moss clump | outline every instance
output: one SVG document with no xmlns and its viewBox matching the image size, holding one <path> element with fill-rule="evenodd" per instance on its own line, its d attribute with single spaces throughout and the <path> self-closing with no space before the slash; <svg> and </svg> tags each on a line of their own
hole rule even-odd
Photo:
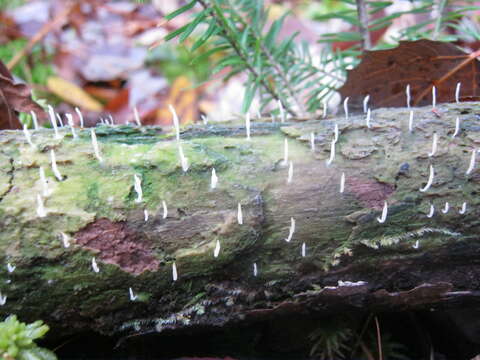
<svg viewBox="0 0 480 360">
<path fill-rule="evenodd" d="M 57 358 L 54 353 L 46 349 L 38 347 L 33 341 L 42 337 L 50 328 L 40 320 L 28 325 L 19 321 L 15 315 L 11 315 L 4 320 L 0 325 L 0 355 L 2 360 L 56 360 Z"/>
</svg>

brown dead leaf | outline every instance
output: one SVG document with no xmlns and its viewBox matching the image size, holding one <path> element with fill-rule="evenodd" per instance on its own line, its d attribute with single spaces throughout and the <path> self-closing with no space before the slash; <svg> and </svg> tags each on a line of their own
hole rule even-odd
<svg viewBox="0 0 480 360">
<path fill-rule="evenodd" d="M 21 36 L 21 32 L 18 26 L 15 22 L 9 15 L 4 12 L 0 12 L 0 44 L 4 44 L 9 41 L 17 38 Z"/>
<path fill-rule="evenodd" d="M 31 95 L 29 87 L 24 84 L 15 84 L 12 76 L 4 64 L 0 60 L 0 129 L 21 129 L 21 124 L 15 112 L 26 112 L 35 111 L 40 118 L 44 118 L 44 111 L 38 104 L 31 99 Z"/>
<path fill-rule="evenodd" d="M 411 93 L 411 105 L 422 106 L 432 104 L 432 86 L 436 87 L 436 93 L 437 103 L 455 101 L 455 90 L 457 82 L 461 82 L 460 101 L 480 101 L 480 62 L 476 59 L 480 54 L 480 50 L 470 54 L 464 52 L 451 43 L 427 40 L 419 40 L 417 41 L 403 41 L 394 49 L 365 52 L 361 63 L 354 69 L 349 71 L 347 81 L 339 90 L 343 98 L 349 97 L 349 104 L 353 110 L 362 108 L 363 99 L 366 95 L 370 95 L 370 106 L 377 107 L 399 107 L 406 106 L 406 86 L 410 83 Z"/>
<path fill-rule="evenodd" d="M 194 122 L 198 118 L 197 91 L 191 84 L 187 77 L 181 76 L 176 79 L 172 85 L 169 93 L 164 103 L 164 106 L 157 111 L 157 119 L 156 123 L 160 125 L 172 125 L 172 116 L 168 108 L 169 104 L 173 105 L 177 113 L 182 124 L 189 124 Z"/>
</svg>

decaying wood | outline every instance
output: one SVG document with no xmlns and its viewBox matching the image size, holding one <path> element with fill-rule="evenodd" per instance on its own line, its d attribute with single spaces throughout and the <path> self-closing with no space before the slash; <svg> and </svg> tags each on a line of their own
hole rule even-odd
<svg viewBox="0 0 480 360">
<path fill-rule="evenodd" d="M 414 109 L 413 133 L 408 131 L 409 109 L 379 109 L 372 112 L 371 129 L 366 128 L 364 115 L 298 123 L 252 123 L 252 140 L 246 140 L 243 124 L 195 126 L 182 131 L 180 146 L 172 135 L 155 128 L 97 127 L 102 163 L 94 155 L 89 131 L 80 131 L 80 137 L 73 140 L 68 129 L 62 129 L 63 139 L 56 140 L 49 129 L 32 132 L 33 149 L 20 131 L 0 132 L 0 243 L 3 265 L 0 274 L 0 292 L 8 298 L 0 313 L 15 313 L 25 320 L 42 319 L 63 335 L 91 330 L 120 337 L 130 334 L 261 321 L 286 314 L 419 309 L 478 304 L 480 270 L 478 241 L 480 204 L 477 194 L 480 190 L 478 165 L 467 175 L 472 153 L 480 141 L 476 103 L 447 104 L 432 112 L 430 107 Z M 48 216 L 38 217 L 37 195 L 43 191 L 38 168 L 45 169 L 50 194 L 42 198 Z M 335 122 L 340 131 L 333 163 L 327 166 Z M 50 166 L 50 152 L 53 148 L 63 181 L 56 180 Z M 432 187 L 423 193 L 418 190 L 426 185 L 431 164 L 435 172 Z M 141 180 L 143 198 L 140 204 L 134 186 L 135 173 Z M 189 169 L 184 173 L 179 160 L 179 145 L 188 159 Z M 216 189 L 211 189 L 211 174 L 214 167 L 219 180 Z M 431 158 L 433 132 L 438 134 L 438 148 Z M 385 223 L 377 221 L 387 201 L 388 212 Z M 242 206 L 243 224 L 237 223 L 238 202 Z M 341 174 L 345 172 L 345 192 L 339 193 Z M 294 169 L 291 183 L 286 182 L 291 160 Z M 453 137 L 457 115 L 461 125 L 459 134 Z M 288 161 L 284 162 L 284 140 L 288 142 Z M 178 271 L 178 280 L 172 281 L 173 263 Z M 293 219 L 296 225 L 291 238 L 287 243 Z M 92 257 L 100 269 L 98 273 L 92 270 Z M 315 150 L 311 150 L 310 137 L 314 132 Z M 17 268 L 10 274 L 5 265 L 9 263 Z M 213 256 L 217 241 L 221 247 L 217 257 Z M 464 201 L 467 205 L 465 214 L 458 213 Z M 432 203 L 436 213 L 427 218 Z M 451 209 L 442 214 L 446 201 Z M 162 201 L 168 206 L 166 219 Z M 129 287 L 136 300 L 130 300 Z M 302 256 L 303 242 L 307 253 Z"/>
</svg>

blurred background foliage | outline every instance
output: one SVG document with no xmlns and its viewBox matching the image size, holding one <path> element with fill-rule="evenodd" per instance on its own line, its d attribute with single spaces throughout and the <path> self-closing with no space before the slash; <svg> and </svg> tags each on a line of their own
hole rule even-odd
<svg viewBox="0 0 480 360">
<path fill-rule="evenodd" d="M 168 104 L 176 106 L 183 124 L 199 121 L 202 114 L 215 121 L 222 121 L 249 111 L 260 116 L 280 115 L 283 109 L 292 116 L 301 117 L 321 116 L 325 105 L 333 113 L 339 104 L 337 89 L 344 83 L 348 70 L 358 65 L 363 49 L 383 49 L 396 46 L 400 40 L 414 40 L 422 38 L 452 42 L 469 52 L 480 47 L 479 7 L 476 1 L 417 0 L 405 1 L 329 0 L 324 1 L 224 0 L 118 1 L 96 0 L 0 0 L 0 59 L 11 69 L 16 81 L 31 85 L 35 98 L 56 105 L 61 116 L 79 106 L 85 113 L 86 122 L 90 127 L 111 116 L 118 125 L 133 121 L 133 107 L 137 107 L 144 124 L 171 125 Z M 364 16 L 359 16 L 363 8 Z"/>
</svg>

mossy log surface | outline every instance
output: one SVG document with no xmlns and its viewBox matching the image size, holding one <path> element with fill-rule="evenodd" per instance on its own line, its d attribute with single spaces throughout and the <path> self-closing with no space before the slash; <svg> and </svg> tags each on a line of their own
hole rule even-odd
<svg viewBox="0 0 480 360">
<path fill-rule="evenodd" d="M 175 136 L 156 128 L 96 127 L 102 161 L 96 159 L 88 130 L 79 131 L 75 140 L 68 129 L 60 129 L 61 139 L 56 139 L 48 129 L 32 131 L 33 149 L 20 131 L 0 131 L 0 292 L 8 298 L 0 310 L 2 316 L 15 312 L 23 321 L 41 319 L 54 328 L 53 334 L 71 334 L 87 330 L 121 337 L 130 334 L 260 321 L 285 313 L 394 310 L 456 306 L 477 303 L 480 292 L 480 197 L 480 165 L 467 175 L 473 150 L 480 145 L 479 105 L 472 102 L 414 109 L 413 132 L 408 132 L 409 109 L 379 109 L 372 112 L 371 128 L 366 128 L 364 115 L 294 123 L 252 123 L 252 138 L 247 142 L 243 124 L 192 126 L 181 133 L 181 146 L 190 166 L 186 173 L 181 169 Z M 43 199 L 48 216 L 37 216 L 37 194 L 44 192 L 38 168 L 44 168 L 50 194 Z M 327 166 L 335 122 L 340 131 L 332 165 Z M 54 148 L 62 181 L 56 179 L 50 165 L 50 150 Z M 139 204 L 134 186 L 134 173 L 142 179 L 143 200 Z M 435 168 L 432 187 L 424 192 L 418 190 L 427 183 L 430 164 Z M 385 223 L 377 221 L 387 200 L 388 213 Z M 217 171 L 218 186 L 210 188 L 212 167 Z M 438 149 L 431 157 L 433 133 L 438 134 Z M 243 225 L 237 222 L 238 202 L 243 206 Z M 287 242 L 292 217 L 296 223 L 291 241 Z M 460 118 L 460 132 L 453 138 L 456 116 Z M 345 172 L 345 192 L 339 193 L 341 174 Z M 285 138 L 288 144 L 288 164 L 283 163 Z M 175 261 L 179 280 L 172 281 L 172 266 Z M 315 133 L 315 151 L 310 150 L 310 133 Z M 293 165 L 292 183 L 287 183 L 290 160 Z M 217 239 L 221 246 L 218 257 L 213 257 Z M 62 233 L 69 237 L 71 245 L 64 247 Z M 167 204 L 168 216 L 164 218 L 162 200 Z M 129 299 L 129 287 L 137 297 L 134 302 Z M 94 256 L 100 271 L 91 270 Z M 459 212 L 463 202 L 468 203 L 464 215 Z M 432 203 L 436 211 L 432 217 L 427 217 Z M 10 274 L 7 263 L 17 267 Z M 449 211 L 443 212 L 448 201 Z"/>
</svg>

